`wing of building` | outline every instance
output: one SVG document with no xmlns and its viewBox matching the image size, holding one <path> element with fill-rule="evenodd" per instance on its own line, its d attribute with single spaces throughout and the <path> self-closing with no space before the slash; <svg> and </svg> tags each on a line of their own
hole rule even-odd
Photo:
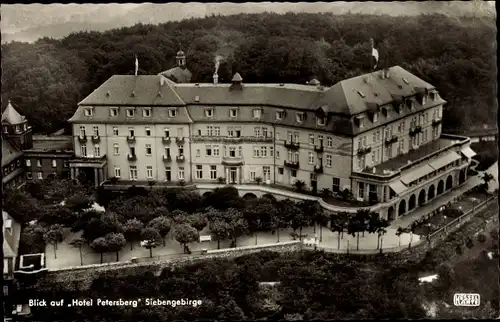
<svg viewBox="0 0 500 322">
<path fill-rule="evenodd" d="M 190 83 L 192 75 L 190 71 L 186 68 L 186 56 L 183 51 L 179 51 L 176 56 L 177 66 L 162 72 L 158 74 L 163 76 L 177 83 Z"/>
<path fill-rule="evenodd" d="M 101 182 L 110 176 L 131 184 L 153 180 L 158 182 L 183 180 L 196 183 L 216 183 L 221 177 L 226 183 L 245 184 L 257 181 L 291 187 L 297 180 L 304 181 L 311 190 L 329 189 L 338 192 L 349 188 L 357 200 L 380 204 L 381 214 L 390 219 L 403 215 L 465 181 L 471 155 L 468 138 L 441 134 L 442 107 L 445 102 L 433 86 L 398 66 L 342 81 L 331 87 L 324 87 L 315 79 L 306 84 L 246 84 L 237 72 L 230 83 L 224 84 L 216 82 L 205 84 L 177 83 L 161 75 L 113 76 L 82 101 L 70 121 L 73 125 L 73 138 L 77 160 L 72 163 L 73 172 L 86 171 Z"/>
</svg>

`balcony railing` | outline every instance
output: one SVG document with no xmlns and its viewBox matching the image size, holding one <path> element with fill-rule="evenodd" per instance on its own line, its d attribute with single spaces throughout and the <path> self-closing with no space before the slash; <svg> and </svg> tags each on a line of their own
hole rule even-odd
<svg viewBox="0 0 500 322">
<path fill-rule="evenodd" d="M 92 136 L 92 142 L 95 143 L 99 143 L 100 141 L 100 137 L 99 135 L 96 135 Z"/>
<path fill-rule="evenodd" d="M 127 159 L 130 161 L 136 161 L 137 159 L 137 158 L 136 154 L 128 154 Z"/>
<path fill-rule="evenodd" d="M 314 151 L 315 149 L 315 152 L 319 153 L 323 153 L 324 150 L 323 145 L 318 145 L 320 146 L 315 146 Z"/>
<path fill-rule="evenodd" d="M 184 155 L 180 155 L 176 157 L 176 161 L 179 162 L 183 162 L 185 161 L 185 157 Z"/>
<path fill-rule="evenodd" d="M 162 140 L 163 144 L 170 144 L 171 142 L 171 138 L 169 137 L 162 137 Z"/>
<path fill-rule="evenodd" d="M 395 135 L 391 136 L 393 137 L 387 138 L 386 137 L 385 143 L 386 145 L 390 145 L 397 142 L 398 141 L 398 137 Z"/>
<path fill-rule="evenodd" d="M 163 155 L 163 161 L 166 162 L 171 162 L 172 160 L 171 155 Z"/>
<path fill-rule="evenodd" d="M 295 150 L 299 149 L 299 145 L 300 146 L 298 142 L 289 141 L 285 141 L 284 146 L 286 147 L 284 148 Z"/>
<path fill-rule="evenodd" d="M 421 126 L 417 126 L 412 129 L 411 128 L 409 133 L 411 137 L 412 135 L 412 137 L 417 135 L 418 134 L 422 132 L 422 128 Z"/>
<path fill-rule="evenodd" d="M 79 135 L 78 139 L 80 143 L 83 143 L 87 142 L 87 136 L 85 135 Z"/>
<path fill-rule="evenodd" d="M 136 140 L 135 136 L 128 136 L 127 138 L 127 142 L 130 143 L 135 143 L 136 141 Z"/>
<path fill-rule="evenodd" d="M 298 169 L 299 167 L 299 162 L 297 161 L 298 162 L 286 161 L 285 159 L 284 164 L 284 166 L 287 167 L 294 169 Z"/>
<path fill-rule="evenodd" d="M 222 141 L 226 143 L 241 143 L 243 141 L 243 137 L 223 137 Z"/>
<path fill-rule="evenodd" d="M 185 141 L 184 137 L 176 137 L 176 143 L 182 145 L 186 142 Z"/>
<path fill-rule="evenodd" d="M 314 172 L 317 173 L 323 173 L 323 168 L 322 164 L 318 165 L 315 165 L 314 168 Z"/>
<path fill-rule="evenodd" d="M 442 122 L 442 120 L 440 119 L 434 119 L 432 122 L 432 126 L 435 127 L 439 126 Z"/>
<path fill-rule="evenodd" d="M 365 155 L 371 152 L 371 147 L 361 147 L 360 149 L 359 147 L 357 154 L 360 156 Z"/>
</svg>

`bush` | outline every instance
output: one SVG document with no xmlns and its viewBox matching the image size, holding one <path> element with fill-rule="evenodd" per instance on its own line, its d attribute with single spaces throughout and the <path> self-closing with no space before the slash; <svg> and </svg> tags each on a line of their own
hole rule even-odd
<svg viewBox="0 0 500 322">
<path fill-rule="evenodd" d="M 459 244 L 458 244 L 455 250 L 456 254 L 458 255 L 462 255 L 463 253 L 462 246 Z"/>
<path fill-rule="evenodd" d="M 487 239 L 485 235 L 482 233 L 480 233 L 477 238 L 477 239 L 479 243 L 483 243 L 486 242 L 486 238 Z"/>
<path fill-rule="evenodd" d="M 499 236 L 499 234 L 498 230 L 492 230 L 491 232 L 490 230 L 490 235 L 493 240 L 497 241 Z"/>
<path fill-rule="evenodd" d="M 473 240 L 469 237 L 468 237 L 465 244 L 467 248 L 471 249 L 474 245 Z"/>
</svg>

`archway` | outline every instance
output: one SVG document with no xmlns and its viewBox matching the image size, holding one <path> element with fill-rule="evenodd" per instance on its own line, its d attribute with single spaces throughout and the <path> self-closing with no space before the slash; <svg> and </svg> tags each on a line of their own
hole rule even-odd
<svg viewBox="0 0 500 322">
<path fill-rule="evenodd" d="M 435 189 L 434 185 L 432 185 L 429 187 L 428 196 L 428 201 L 429 201 L 435 197 Z"/>
<path fill-rule="evenodd" d="M 450 174 L 447 178 L 446 183 L 446 190 L 448 190 L 452 189 L 453 185 L 453 180 L 451 175 Z"/>
<path fill-rule="evenodd" d="M 444 184 L 443 180 L 440 180 L 438 184 L 437 191 L 437 195 L 441 195 L 444 191 Z"/>
<path fill-rule="evenodd" d="M 465 182 L 465 178 L 466 170 L 464 169 L 462 169 L 459 174 L 459 184 L 461 184 Z"/>
<path fill-rule="evenodd" d="M 402 214 L 406 213 L 406 201 L 404 200 L 402 200 L 399 205 L 399 213 L 398 211 L 399 216 L 404 215 Z"/>
<path fill-rule="evenodd" d="M 388 221 L 393 221 L 395 219 L 394 216 L 394 208 L 391 206 L 388 210 Z"/>
<path fill-rule="evenodd" d="M 413 210 L 415 208 L 416 204 L 416 198 L 415 194 L 412 194 L 409 200 L 409 204 L 408 211 Z"/>
<path fill-rule="evenodd" d="M 211 193 L 212 192 L 208 191 L 204 193 L 203 192 L 203 197 L 208 197 Z"/>
<path fill-rule="evenodd" d="M 419 206 L 423 205 L 426 201 L 426 193 L 424 189 L 422 189 L 419 194 L 418 202 Z"/>
<path fill-rule="evenodd" d="M 252 200 L 257 198 L 257 196 L 253 193 L 246 193 L 243 197 L 243 199 L 248 200 Z"/>
</svg>

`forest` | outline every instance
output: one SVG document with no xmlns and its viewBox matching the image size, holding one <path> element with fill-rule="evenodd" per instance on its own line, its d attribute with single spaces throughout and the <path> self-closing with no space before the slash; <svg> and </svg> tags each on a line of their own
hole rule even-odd
<svg viewBox="0 0 500 322">
<path fill-rule="evenodd" d="M 370 64 L 370 38 L 373 38 L 380 55 L 379 68 L 399 65 L 435 86 L 448 102 L 444 117 L 444 128 L 465 130 L 496 122 L 496 28 L 494 18 L 451 18 L 440 14 L 394 17 L 379 15 L 348 14 L 344 15 L 293 13 L 281 15 L 271 13 L 205 17 L 155 25 L 138 24 L 134 26 L 101 32 L 77 32 L 59 40 L 43 38 L 32 44 L 15 42 L 2 45 L 2 108 L 10 100 L 29 120 L 35 132 L 49 133 L 62 127 L 75 111 L 79 102 L 114 74 L 134 74 L 134 55 L 139 57 L 139 74 L 155 74 L 175 66 L 175 54 L 180 48 L 187 53 L 187 66 L 193 74 L 192 82 L 211 82 L 216 55 L 222 58 L 219 74 L 219 82 L 227 82 L 234 72 L 240 72 L 245 82 L 304 83 L 314 77 L 328 87 L 344 79 L 366 73 Z"/>
</svg>

